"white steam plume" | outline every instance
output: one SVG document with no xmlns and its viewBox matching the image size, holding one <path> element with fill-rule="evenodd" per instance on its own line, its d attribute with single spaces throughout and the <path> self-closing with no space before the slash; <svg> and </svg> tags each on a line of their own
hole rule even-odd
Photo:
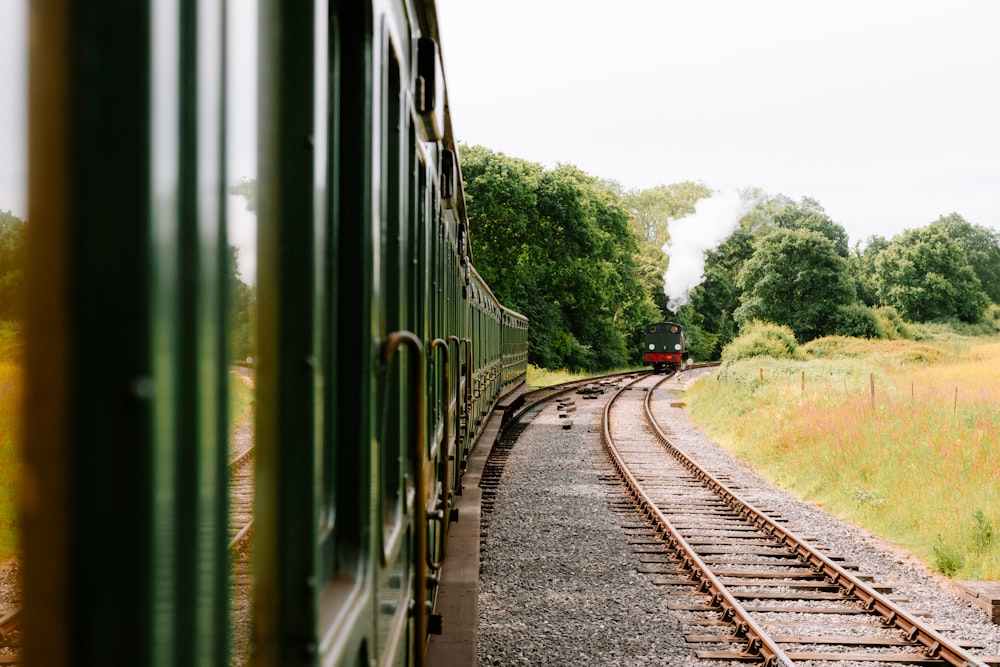
<svg viewBox="0 0 1000 667">
<path fill-rule="evenodd" d="M 709 198 L 699 200 L 696 204 L 694 214 L 668 222 L 670 238 L 663 247 L 663 252 L 669 256 L 669 264 L 664 277 L 664 292 L 669 298 L 669 308 L 675 312 L 688 302 L 690 291 L 704 280 L 705 253 L 720 246 L 737 227 L 740 220 L 750 209 L 751 203 L 744 200 L 737 191 L 716 192 Z"/>
</svg>

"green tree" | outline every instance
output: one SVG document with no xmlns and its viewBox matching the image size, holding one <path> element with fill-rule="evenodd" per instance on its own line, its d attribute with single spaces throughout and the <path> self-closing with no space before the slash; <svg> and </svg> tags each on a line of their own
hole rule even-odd
<svg viewBox="0 0 1000 667">
<path fill-rule="evenodd" d="M 701 183 L 684 182 L 668 185 L 662 185 L 639 191 L 632 191 L 624 195 L 624 205 L 632 212 L 632 218 L 640 237 L 659 250 L 669 238 L 668 224 L 671 219 L 677 219 L 694 213 L 696 203 L 701 199 L 712 195 L 711 189 Z"/>
<path fill-rule="evenodd" d="M 257 356 L 257 297 L 256 286 L 247 284 L 240 279 L 238 264 L 238 248 L 230 245 L 229 268 L 230 308 L 232 320 L 230 324 L 230 351 L 233 358 L 240 361 Z M 242 196 L 246 203 L 247 212 L 257 213 L 257 183 L 255 179 L 245 179 L 230 188 L 230 194 Z"/>
<path fill-rule="evenodd" d="M 910 321 L 921 322 L 956 318 L 966 322 L 979 322 L 989 301 L 961 246 L 950 238 L 942 227 L 933 225 L 921 229 L 909 230 L 894 238 L 875 259 L 875 280 L 880 301 L 895 308 L 903 318 Z"/>
<path fill-rule="evenodd" d="M 886 332 L 879 318 L 871 308 L 861 303 L 854 303 L 839 306 L 832 316 L 830 333 L 842 336 L 861 338 L 882 339 L 888 337 Z"/>
<path fill-rule="evenodd" d="M 968 222 L 961 216 L 956 213 L 952 213 L 947 216 L 942 216 L 931 225 L 941 229 L 964 250 L 968 263 L 979 280 L 984 291 L 993 303 L 1000 303 L 1000 232 Z"/>
<path fill-rule="evenodd" d="M 759 242 L 752 257 L 745 263 L 738 277 L 737 286 L 744 291 L 733 317 L 742 325 L 757 320 L 790 326 L 798 339 L 804 342 L 831 332 L 834 317 L 838 307 L 855 302 L 855 290 L 848 271 L 847 262 L 839 253 L 835 243 L 820 232 L 807 229 L 779 229 L 763 237 Z"/>
<path fill-rule="evenodd" d="M 230 352 L 234 360 L 240 361 L 257 356 L 257 297 L 256 288 L 239 279 L 236 259 L 238 251 L 236 247 L 230 246 L 229 286 L 230 290 L 230 311 L 231 315 L 230 330 Z"/>
<path fill-rule="evenodd" d="M 888 242 L 883 236 L 871 235 L 866 241 L 862 248 L 860 242 L 856 244 L 849 257 L 850 271 L 855 283 L 858 299 L 868 306 L 875 306 L 879 304 L 879 298 L 874 276 L 875 272 L 875 257 L 888 246 Z"/>
<path fill-rule="evenodd" d="M 727 268 L 717 252 L 711 252 L 706 259 L 705 278 L 703 282 L 692 290 L 689 304 L 681 308 L 677 318 L 686 328 L 693 356 L 699 360 L 715 360 L 720 358 L 722 348 L 734 339 L 736 330 L 733 314 L 739 304 L 739 291 L 735 283 L 735 277 Z"/>
<path fill-rule="evenodd" d="M 697 202 L 702 198 L 711 196 L 711 190 L 706 186 L 691 181 L 668 185 L 661 185 L 641 191 L 637 190 L 621 193 L 625 206 L 631 213 L 631 225 L 638 239 L 639 247 L 637 258 L 640 280 L 658 312 L 651 317 L 650 322 L 663 320 L 663 313 L 669 312 L 668 299 L 663 289 L 663 277 L 670 261 L 662 248 L 669 238 L 669 222 L 693 213 Z M 635 348 L 641 347 L 641 331 L 636 331 Z"/>
<path fill-rule="evenodd" d="M 838 254 L 847 259 L 849 252 L 848 236 L 845 229 L 828 216 L 817 200 L 808 197 L 804 197 L 798 204 L 791 203 L 785 205 L 774 213 L 773 222 L 780 229 L 804 229 L 818 232 L 832 242 Z"/>
<path fill-rule="evenodd" d="M 14 320 L 20 318 L 20 295 L 23 279 L 23 250 L 26 227 L 26 223 L 8 211 L 0 211 L 0 319 Z"/>
<path fill-rule="evenodd" d="M 551 170 L 477 146 L 462 147 L 461 160 L 475 265 L 501 301 L 531 317 L 529 354 L 531 362 L 542 367 L 599 370 L 622 366 L 638 354 L 638 340 L 642 327 L 658 315 L 641 278 L 637 238 L 629 224 L 630 216 L 613 184 L 602 182 L 567 164 Z"/>
<path fill-rule="evenodd" d="M 692 290 L 690 297 L 690 305 L 699 315 L 695 317 L 686 315 L 683 307 L 677 317 L 685 326 L 699 328 L 715 335 L 714 343 L 707 355 L 697 357 L 704 360 L 716 360 L 720 358 L 723 348 L 732 341 L 737 334 L 734 313 L 739 306 L 742 289 L 738 284 L 738 276 L 744 265 L 753 255 L 758 239 L 774 230 L 771 208 L 789 205 L 781 197 L 770 200 L 759 189 L 742 192 L 744 199 L 759 201 L 742 219 L 738 227 L 717 249 L 706 253 L 704 281 Z"/>
</svg>

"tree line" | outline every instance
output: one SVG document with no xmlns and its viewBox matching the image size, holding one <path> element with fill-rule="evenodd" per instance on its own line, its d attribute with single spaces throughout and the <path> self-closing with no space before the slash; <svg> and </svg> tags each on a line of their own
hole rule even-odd
<svg viewBox="0 0 1000 667">
<path fill-rule="evenodd" d="M 990 304 L 1000 303 L 1000 233 L 952 214 L 889 239 L 875 235 L 851 247 L 846 230 L 827 215 L 820 203 L 810 197 L 797 201 L 751 189 L 741 193 L 749 205 L 734 232 L 720 245 L 707 253 L 703 281 L 691 291 L 688 302 L 672 312 L 662 285 L 669 258 L 660 250 L 670 237 L 669 222 L 693 213 L 698 201 L 713 194 L 706 186 L 688 182 L 629 192 L 616 183 L 592 177 L 567 164 L 551 169 L 478 146 L 461 146 L 461 161 L 475 264 L 502 302 L 531 317 L 529 362 L 542 367 L 596 371 L 640 363 L 643 325 L 668 318 L 685 325 L 693 357 L 700 360 L 717 359 L 742 328 L 757 321 L 787 326 L 801 343 L 830 334 L 884 339 L 899 336 L 906 322 L 981 322 Z"/>
<path fill-rule="evenodd" d="M 26 223 L 9 211 L 0 211 L 0 320 L 12 321 L 20 319 L 22 306 L 20 299 L 20 293 L 24 277 L 24 243 Z"/>
<path fill-rule="evenodd" d="M 1000 304 L 1000 232 L 971 223 L 955 213 L 889 239 L 875 235 L 850 247 L 847 232 L 812 199 L 793 200 L 751 189 L 741 193 L 748 205 L 734 232 L 720 245 L 707 253 L 702 283 L 691 291 L 687 303 L 673 311 L 664 290 L 664 276 L 670 260 L 661 249 L 670 238 L 670 222 L 694 213 L 698 202 L 714 194 L 705 185 L 687 182 L 628 192 L 615 182 L 596 178 L 568 164 L 551 169 L 478 146 L 460 147 L 474 264 L 501 301 L 529 317 L 529 361 L 537 366 L 593 372 L 641 364 L 644 325 L 668 319 L 684 324 L 694 359 L 715 360 L 744 326 L 760 321 L 789 327 L 800 343 L 831 334 L 875 338 L 903 336 L 907 322 L 981 322 L 990 304 Z M 0 210 L 0 320 L 19 320 L 26 221 Z M 256 292 L 237 277 L 236 249 L 232 247 L 231 286 L 232 328 L 230 346 L 235 360 L 255 355 Z M 255 182 L 246 181 L 232 189 L 255 211 Z"/>
</svg>

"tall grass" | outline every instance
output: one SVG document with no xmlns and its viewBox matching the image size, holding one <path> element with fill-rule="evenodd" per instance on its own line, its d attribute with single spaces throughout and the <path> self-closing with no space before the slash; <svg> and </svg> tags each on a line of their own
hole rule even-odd
<svg viewBox="0 0 1000 667">
<path fill-rule="evenodd" d="M 529 364 L 527 368 L 526 384 L 532 388 L 547 387 L 553 385 L 585 379 L 589 377 L 604 375 L 604 372 L 598 373 L 582 373 L 572 372 L 565 369 L 551 370 L 537 367 L 533 365 Z M 621 369 L 622 371 L 633 370 L 635 369 Z"/>
<path fill-rule="evenodd" d="M 909 341 L 855 341 L 845 339 L 818 341 L 809 361 L 748 360 L 729 364 L 691 387 L 685 398 L 693 414 L 719 442 L 784 487 L 906 547 L 932 567 L 951 576 L 970 579 L 1000 579 L 1000 515 L 1000 386 L 994 381 L 1000 372 L 1000 343 L 920 344 Z"/>
<path fill-rule="evenodd" d="M 0 327 L 0 562 L 12 556 L 18 548 L 18 502 L 21 468 L 19 451 L 20 423 L 23 378 L 21 362 L 21 345 L 19 332 L 16 326 L 4 323 Z"/>
<path fill-rule="evenodd" d="M 229 405 L 228 409 L 229 419 L 229 427 L 230 433 L 243 421 L 252 416 L 255 403 L 255 390 L 253 380 L 246 377 L 239 370 L 231 370 L 229 374 Z"/>
</svg>

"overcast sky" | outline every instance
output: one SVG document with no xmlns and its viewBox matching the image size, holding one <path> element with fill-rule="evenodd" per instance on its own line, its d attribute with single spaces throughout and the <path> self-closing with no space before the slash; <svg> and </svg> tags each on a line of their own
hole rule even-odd
<svg viewBox="0 0 1000 667">
<path fill-rule="evenodd" d="M 993 0 L 697 0 L 623 0 L 614 4 L 596 0 L 438 0 L 442 47 L 454 130 L 459 140 L 550 166 L 570 162 L 594 176 L 616 180 L 629 189 L 694 180 L 721 191 L 752 186 L 798 199 L 813 196 L 856 242 L 876 233 L 889 237 L 954 211 L 975 223 L 1000 229 L 1000 2 Z"/>
<path fill-rule="evenodd" d="M 975 223 L 1000 229 L 1000 0 L 622 0 L 616 3 L 593 0 L 438 0 L 443 52 L 455 133 L 460 140 L 549 166 L 568 162 L 595 176 L 617 180 L 627 188 L 644 188 L 691 179 L 721 191 L 751 186 L 793 197 L 813 196 L 847 230 L 853 243 L 875 232 L 889 237 L 954 211 Z M 0 0 L 0 84 L 7 95 L 0 107 L 0 207 L 24 218 L 24 116 L 26 0 Z M 243 176 L 243 156 L 231 155 L 234 177 Z M 253 25 L 243 25 L 235 33 L 253 38 Z M 234 22 L 252 12 L 231 12 Z"/>
<path fill-rule="evenodd" d="M 25 128 L 26 106 L 26 64 L 27 0 L 0 0 L 0 92 L 0 180 L 0 211 L 10 211 L 21 219 L 26 219 L 26 168 L 25 157 L 26 145 Z"/>
</svg>

